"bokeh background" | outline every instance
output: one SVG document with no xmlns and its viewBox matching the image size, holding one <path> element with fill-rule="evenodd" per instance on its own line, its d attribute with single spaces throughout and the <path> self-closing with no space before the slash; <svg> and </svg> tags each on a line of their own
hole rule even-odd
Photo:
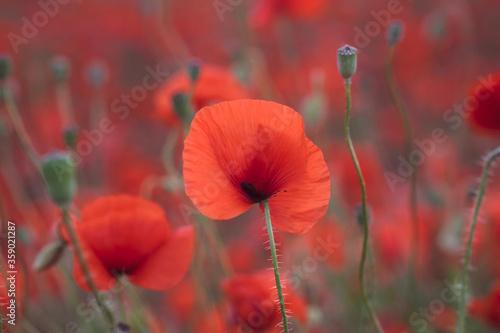
<svg viewBox="0 0 500 333">
<path fill-rule="evenodd" d="M 366 181 L 371 215 L 372 248 L 369 265 L 369 290 L 386 332 L 453 332 L 456 304 L 441 299 L 441 292 L 456 282 L 460 266 L 483 155 L 498 145 L 500 134 L 475 128 L 471 122 L 469 102 L 474 96 L 471 87 L 488 82 L 500 66 L 500 1 L 400 0 L 176 0 L 79 0 L 3 1 L 0 5 L 0 53 L 11 57 L 14 65 L 8 83 L 35 149 L 42 155 L 65 148 L 63 133 L 76 126 L 80 145 L 79 188 L 74 205 L 80 208 L 99 196 L 123 193 L 143 196 L 162 204 L 172 225 L 185 225 L 201 218 L 182 191 L 180 174 L 183 126 L 170 101 L 176 93 L 189 91 L 186 67 L 193 62 L 200 65 L 201 75 L 194 92 L 193 109 L 225 100 L 245 98 L 272 100 L 292 107 L 304 117 L 307 135 L 323 150 L 332 178 L 332 197 L 326 218 L 305 236 L 278 234 L 283 269 L 303 302 L 307 319 L 297 323 L 297 332 L 359 332 L 370 328 L 360 300 L 357 275 L 362 234 L 355 217 L 360 198 L 357 178 L 344 141 L 343 122 L 345 104 L 344 83 L 337 70 L 337 49 L 346 43 L 358 47 L 358 69 L 353 81 L 352 131 Z M 0 187 L 8 219 L 17 223 L 19 259 L 26 265 L 21 288 L 27 323 L 18 332 L 99 332 L 100 319 L 90 296 L 77 288 L 71 277 L 72 257 L 67 249 L 57 265 L 38 274 L 31 267 L 41 248 L 58 237 L 59 211 L 47 196 L 43 182 L 18 143 L 3 105 L 0 114 Z M 161 293 L 136 289 L 143 304 L 126 303 L 131 313 L 141 312 L 147 323 L 132 327 L 139 332 L 225 332 L 232 318 L 219 283 L 224 277 L 217 265 L 217 255 L 206 249 L 194 255 L 193 269 L 176 288 Z M 422 161 L 418 167 L 419 256 L 415 276 L 418 286 L 418 300 L 412 304 L 407 296 L 408 266 L 412 231 L 408 209 L 409 174 L 404 171 L 413 167 L 404 155 L 404 130 L 390 95 L 384 71 L 388 47 L 385 30 L 394 19 L 405 28 L 394 55 L 393 71 L 406 104 Z M 474 245 L 470 298 L 490 296 L 499 276 L 498 255 L 500 248 L 499 182 L 492 173 Z M 234 271 L 248 275 L 270 267 L 260 211 L 256 208 L 234 220 L 215 222 Z M 471 312 L 470 332 L 492 332 L 500 326 L 499 297 Z M 337 245 L 326 261 L 314 259 L 314 249 L 328 238 Z M 202 297 L 193 285 L 201 277 L 210 297 Z M 144 78 L 156 72 L 157 84 L 145 89 Z M 98 132 L 103 119 L 109 119 L 112 129 L 108 133 Z M 217 330 L 205 323 L 217 320 Z M 436 129 L 441 140 L 432 139 Z M 429 310 L 428 317 L 419 310 Z"/>
</svg>

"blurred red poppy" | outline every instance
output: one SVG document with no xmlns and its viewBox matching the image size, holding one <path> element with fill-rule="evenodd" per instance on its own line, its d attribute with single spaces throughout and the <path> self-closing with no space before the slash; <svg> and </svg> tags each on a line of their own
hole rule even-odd
<svg viewBox="0 0 500 333">
<path fill-rule="evenodd" d="M 200 73 L 193 90 L 193 105 L 196 111 L 205 106 L 224 101 L 246 98 L 247 94 L 242 86 L 230 71 L 221 67 L 205 64 L 201 64 Z M 155 96 L 156 116 L 168 125 L 174 125 L 178 123 L 179 119 L 174 109 L 172 102 L 172 97 L 178 93 L 188 93 L 191 82 L 186 71 L 182 70 L 171 76 L 158 90 Z"/>
<path fill-rule="evenodd" d="M 325 12 L 328 2 L 325 0 L 260 0 L 256 5 L 256 7 L 251 17 L 251 24 L 257 28 L 264 26 L 280 15 L 286 16 L 292 19 L 305 20 L 315 19 Z"/>
<path fill-rule="evenodd" d="M 275 332 L 280 332 L 281 328 L 277 325 L 281 322 L 281 316 L 279 304 L 272 271 L 261 271 L 251 274 L 239 274 L 222 282 L 222 288 L 227 296 L 232 317 L 232 326 L 237 327 L 236 331 Z M 297 295 L 290 290 L 286 289 L 285 302 L 287 305 L 287 309 L 292 317 L 303 323 L 307 320 L 307 313 L 304 301 Z"/>
<path fill-rule="evenodd" d="M 191 226 L 181 228 L 171 231 L 163 209 L 157 204 L 138 197 L 125 195 L 103 197 L 88 204 L 82 211 L 82 223 L 74 223 L 78 239 L 88 266 L 98 290 L 106 290 L 113 287 L 119 275 L 126 275 L 133 284 L 147 289 L 158 290 L 164 290 L 172 287 L 178 283 L 189 269 L 194 247 L 194 232 Z M 74 277 L 76 282 L 82 289 L 89 290 L 85 275 L 75 253 L 74 264 Z M 65 239 L 69 238 L 65 229 Z"/>
<path fill-rule="evenodd" d="M 492 289 L 489 294 L 483 297 L 476 298 L 471 300 L 468 307 L 468 311 L 471 317 L 474 317 L 496 328 L 500 328 L 500 282 L 497 282 Z"/>
<path fill-rule="evenodd" d="M 465 104 L 466 112 L 470 113 L 470 117 L 467 117 L 471 126 L 480 133 L 498 135 L 500 128 L 500 72 L 491 75 L 480 81 L 470 88 L 470 95 L 472 98 L 471 104 Z"/>
<path fill-rule="evenodd" d="M 254 204 L 269 200 L 272 222 L 280 230 L 294 234 L 301 234 L 307 231 L 325 215 L 330 197 L 330 175 L 321 150 L 305 136 L 303 118 L 291 108 L 273 102 L 254 100 L 240 100 L 227 102 L 204 108 L 197 113 L 191 125 L 190 133 L 186 139 L 183 153 L 185 186 L 187 194 L 202 213 L 213 219 L 231 219 L 245 212 Z"/>
</svg>

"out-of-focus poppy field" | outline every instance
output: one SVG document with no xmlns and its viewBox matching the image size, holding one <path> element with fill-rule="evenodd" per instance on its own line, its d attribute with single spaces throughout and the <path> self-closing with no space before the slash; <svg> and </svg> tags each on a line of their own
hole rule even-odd
<svg viewBox="0 0 500 333">
<path fill-rule="evenodd" d="M 210 333 L 349 332 L 405 333 L 416 332 L 496 332 L 500 330 L 500 182 L 496 160 L 500 153 L 500 2 L 492 0 L 120 0 L 3 0 L 0 6 L 0 212 L 1 227 L 0 286 L 1 332 L 21 333 L 164 332 Z"/>
</svg>

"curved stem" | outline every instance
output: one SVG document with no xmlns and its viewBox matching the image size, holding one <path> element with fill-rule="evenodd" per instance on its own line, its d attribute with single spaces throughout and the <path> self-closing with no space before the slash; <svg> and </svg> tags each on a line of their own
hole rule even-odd
<svg viewBox="0 0 500 333">
<path fill-rule="evenodd" d="M 366 194 L 365 184 L 359 163 L 355 152 L 350 133 L 350 120 L 351 98 L 351 83 L 350 79 L 345 79 L 346 100 L 345 127 L 346 139 L 351 157 L 353 161 L 360 184 L 361 190 L 362 220 L 364 237 L 363 241 L 363 245 L 358 277 L 362 295 L 363 301 L 368 311 L 370 317 L 378 333 L 382 333 L 384 332 L 376 315 L 370 302 L 366 292 L 364 280 L 365 262 L 366 262 L 368 247 L 369 232 L 367 211 Z"/>
<path fill-rule="evenodd" d="M 112 313 L 100 297 L 99 292 L 91 276 L 90 271 L 88 267 L 77 239 L 75 231 L 74 231 L 70 216 L 67 208 L 63 208 L 62 211 L 63 217 L 63 221 L 65 225 L 67 230 L 76 255 L 82 269 L 85 275 L 87 283 L 89 286 L 99 306 L 104 313 L 107 321 L 111 328 L 114 329 L 114 317 Z"/>
<path fill-rule="evenodd" d="M 489 170 L 493 162 L 500 154 L 500 147 L 499 147 L 489 153 L 486 157 L 486 162 L 483 171 L 480 185 L 475 204 L 474 209 L 471 227 L 469 234 L 465 255 L 465 261 L 462 269 L 461 284 L 461 291 L 458 308 L 457 333 L 461 333 L 465 332 L 466 302 L 468 287 L 468 274 L 467 274 L 471 256 L 473 237 L 479 214 L 480 207 L 485 194 L 487 183 Z"/>
<path fill-rule="evenodd" d="M 389 46 L 385 63 L 385 74 L 391 97 L 397 109 L 400 119 L 405 131 L 405 154 L 408 159 L 413 149 L 413 133 L 408 112 L 401 94 L 399 90 L 393 74 L 393 61 L 396 44 L 394 44 Z M 409 269 L 409 275 L 410 281 L 409 285 L 413 299 L 416 303 L 417 295 L 417 285 L 415 277 L 415 273 L 418 260 L 418 241 L 420 233 L 418 219 L 417 192 L 417 170 L 418 166 L 414 165 L 414 170 L 411 175 L 409 199 L 410 218 L 413 229 L 412 235 L 413 233 Z"/>
<path fill-rule="evenodd" d="M 273 263 L 273 267 L 276 284 L 279 300 L 283 325 L 284 333 L 289 333 L 288 326 L 285 305 L 283 295 L 281 282 L 280 277 L 277 257 L 276 248 L 272 226 L 269 205 L 268 200 L 264 200 L 262 203 L 264 207 L 265 214 L 266 226 L 268 233 Z"/>
<path fill-rule="evenodd" d="M 40 160 L 38 154 L 33 147 L 32 143 L 30 139 L 16 105 L 13 97 L 9 89 L 5 86 L 1 88 L 1 93 L 5 103 L 5 106 L 21 145 L 23 149 L 31 161 L 38 170 L 40 170 Z"/>
</svg>

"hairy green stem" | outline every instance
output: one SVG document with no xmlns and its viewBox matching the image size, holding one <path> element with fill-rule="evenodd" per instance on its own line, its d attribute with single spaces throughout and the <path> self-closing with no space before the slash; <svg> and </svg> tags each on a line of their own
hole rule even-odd
<svg viewBox="0 0 500 333">
<path fill-rule="evenodd" d="M 278 294 L 281 313 L 283 323 L 283 327 L 284 333 L 289 333 L 285 305 L 283 295 L 281 282 L 280 278 L 276 248 L 272 226 L 269 205 L 267 198 L 262 203 L 264 207 L 265 214 L 266 226 L 268 233 L 273 263 L 273 267 L 276 284 Z"/>
<path fill-rule="evenodd" d="M 467 244 L 464 264 L 462 269 L 461 284 L 461 292 L 458 307 L 457 333 L 465 333 L 465 323 L 467 304 L 468 280 L 468 271 L 471 255 L 473 238 L 479 214 L 480 207 L 486 191 L 489 170 L 493 162 L 500 154 L 500 147 L 492 151 L 486 156 L 486 160 L 482 174 L 481 181 L 474 208 L 472 222 Z"/>
<path fill-rule="evenodd" d="M 346 78 L 345 83 L 346 98 L 345 129 L 346 139 L 352 160 L 355 166 L 361 189 L 361 200 L 363 232 L 364 236 L 363 241 L 361 260 L 359 268 L 359 275 L 358 275 L 363 301 L 371 319 L 378 333 L 382 333 L 384 332 L 376 315 L 368 297 L 366 291 L 364 279 L 365 265 L 368 249 L 369 232 L 367 208 L 366 197 L 366 191 L 364 179 L 361 170 L 353 145 L 350 133 L 350 125 L 351 97 L 351 80 Z"/>
</svg>

